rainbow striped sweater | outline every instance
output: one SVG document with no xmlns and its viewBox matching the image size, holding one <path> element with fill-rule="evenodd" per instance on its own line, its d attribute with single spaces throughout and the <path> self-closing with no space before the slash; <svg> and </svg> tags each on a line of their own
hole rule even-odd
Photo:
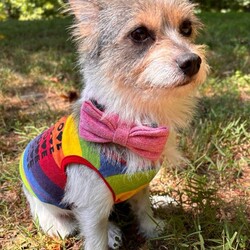
<svg viewBox="0 0 250 250">
<path fill-rule="evenodd" d="M 80 164 L 84 167 L 88 167 L 97 173 L 107 186 L 113 195 L 114 203 L 118 203 L 127 200 L 148 185 L 148 184 L 154 177 L 156 172 L 153 166 L 146 171 L 132 174 L 126 174 L 127 169 L 125 161 L 108 158 L 104 153 L 100 153 L 96 151 L 83 139 L 79 137 L 78 127 L 72 116 L 62 118 L 52 127 L 48 129 L 28 144 L 22 155 L 20 162 L 20 175 L 25 186 L 29 192 L 43 202 L 48 203 L 63 208 L 68 208 L 68 204 L 63 204 L 62 201 L 67 180 L 66 169 L 68 165 L 73 163 Z"/>
</svg>

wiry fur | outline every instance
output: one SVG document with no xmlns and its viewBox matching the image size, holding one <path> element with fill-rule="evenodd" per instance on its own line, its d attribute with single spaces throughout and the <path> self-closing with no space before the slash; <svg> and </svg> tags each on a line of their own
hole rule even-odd
<svg viewBox="0 0 250 250">
<path fill-rule="evenodd" d="M 79 66 L 85 84 L 85 88 L 75 108 L 74 112 L 76 120 L 80 113 L 80 107 L 83 101 L 93 99 L 104 105 L 106 113 L 117 113 L 121 119 L 139 124 L 149 124 L 155 123 L 170 127 L 170 134 L 163 154 L 170 163 L 176 163 L 181 157 L 176 148 L 176 131 L 189 125 L 196 103 L 196 87 L 205 80 L 208 69 L 205 58 L 203 46 L 195 45 L 194 40 L 201 25 L 193 12 L 195 6 L 187 0 L 69 0 L 69 11 L 75 15 L 75 23 L 73 27 L 73 34 L 78 44 L 79 60 Z M 109 246 L 116 250 L 121 244 L 121 232 L 117 227 L 107 221 L 113 206 L 112 196 L 108 188 L 100 179 L 95 172 L 78 165 L 72 165 L 67 168 L 68 177 L 65 196 L 62 202 L 73 205 L 71 211 L 65 211 L 40 202 L 26 192 L 33 215 L 38 217 L 42 228 L 51 235 L 59 234 L 63 237 L 75 230 L 74 224 L 76 219 L 82 235 L 85 237 L 85 250 L 104 250 Z M 148 197 L 148 190 L 145 189 L 130 200 L 131 206 L 138 216 L 139 228 L 140 232 L 148 237 L 156 235 L 158 227 L 150 218 L 152 214 Z M 194 53 L 200 56 L 202 62 L 199 72 L 191 77 L 186 76 L 177 66 L 176 60 L 186 53 Z M 144 26 L 154 33 L 155 40 L 144 47 L 134 43 L 128 35 L 139 26 Z M 122 149 L 126 159 L 129 173 L 134 173 L 151 165 L 151 161 L 141 158 L 128 150 Z M 180 26 L 184 20 L 189 20 L 192 24 L 193 31 L 191 37 L 184 37 L 180 32 Z M 115 145 L 109 146 L 105 145 L 96 145 L 97 149 L 119 154 L 120 148 Z M 73 214 L 75 219 L 69 220 Z"/>
</svg>

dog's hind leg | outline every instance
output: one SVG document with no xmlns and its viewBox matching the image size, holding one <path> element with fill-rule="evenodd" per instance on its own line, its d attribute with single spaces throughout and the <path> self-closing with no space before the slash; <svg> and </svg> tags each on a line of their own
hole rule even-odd
<svg viewBox="0 0 250 250">
<path fill-rule="evenodd" d="M 44 232 L 51 236 L 55 236 L 63 238 L 74 233 L 75 232 L 77 228 L 77 224 L 71 211 L 62 209 L 52 205 L 41 202 L 40 200 L 30 194 L 24 186 L 23 185 L 23 189 L 28 201 L 30 205 L 30 207 L 31 213 L 35 221 L 38 220 L 40 226 Z"/>
</svg>

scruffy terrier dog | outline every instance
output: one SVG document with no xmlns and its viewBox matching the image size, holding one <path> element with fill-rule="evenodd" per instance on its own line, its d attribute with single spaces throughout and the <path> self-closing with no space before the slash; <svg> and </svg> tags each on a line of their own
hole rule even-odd
<svg viewBox="0 0 250 250">
<path fill-rule="evenodd" d="M 160 232 L 161 220 L 152 220 L 153 215 L 149 200 L 148 185 L 159 169 L 164 158 L 170 163 L 176 163 L 181 156 L 176 149 L 175 137 L 178 130 L 187 126 L 191 119 L 196 102 L 195 93 L 196 87 L 205 80 L 208 68 L 205 59 L 203 46 L 195 45 L 194 41 L 201 24 L 194 14 L 194 5 L 186 0 L 69 0 L 69 9 L 75 16 L 74 35 L 78 44 L 80 70 L 84 77 L 85 88 L 74 110 L 73 114 L 60 120 L 52 127 L 30 142 L 23 154 L 20 165 L 20 171 L 24 186 L 24 191 L 30 204 L 33 217 L 38 219 L 42 229 L 50 235 L 64 237 L 72 234 L 77 228 L 85 238 L 85 250 L 93 250 L 118 249 L 122 242 L 122 237 L 119 228 L 108 220 L 114 204 L 127 200 L 138 219 L 140 233 L 147 237 L 154 237 Z"/>
</svg>

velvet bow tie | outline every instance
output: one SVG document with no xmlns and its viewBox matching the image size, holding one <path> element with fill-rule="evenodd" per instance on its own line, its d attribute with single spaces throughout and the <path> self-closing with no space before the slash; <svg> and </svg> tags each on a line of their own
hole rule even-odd
<svg viewBox="0 0 250 250">
<path fill-rule="evenodd" d="M 114 143 L 126 147 L 140 156 L 154 161 L 159 159 L 164 149 L 169 133 L 169 129 L 165 127 L 160 127 L 154 128 L 141 125 L 140 127 L 135 124 L 131 124 L 124 122 L 120 120 L 118 114 L 106 114 L 95 106 L 91 101 L 85 101 L 82 105 L 81 109 L 79 129 L 80 136 L 87 141 L 95 142 L 100 143 Z"/>
</svg>

